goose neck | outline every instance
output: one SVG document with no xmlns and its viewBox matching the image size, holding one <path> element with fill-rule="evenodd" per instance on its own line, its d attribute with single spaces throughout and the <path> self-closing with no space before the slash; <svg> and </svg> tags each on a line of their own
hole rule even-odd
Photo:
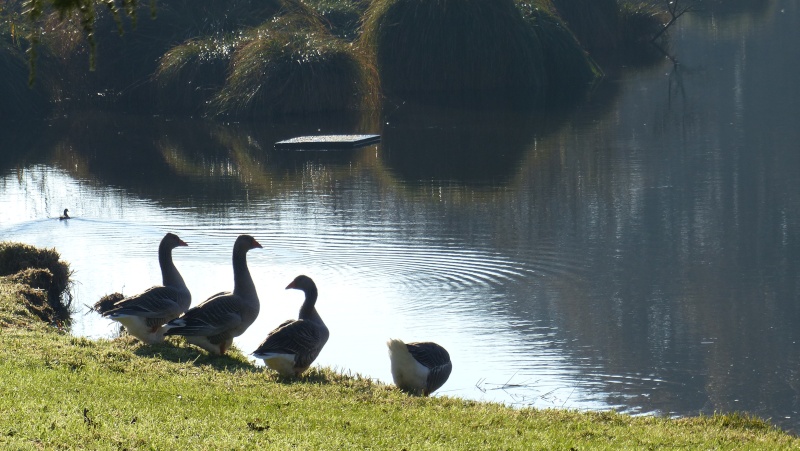
<svg viewBox="0 0 800 451">
<path fill-rule="evenodd" d="M 162 244 L 159 248 L 159 262 L 162 274 L 162 284 L 165 286 L 184 286 L 185 284 L 183 279 L 173 262 L 172 255 L 172 249 Z"/>
<path fill-rule="evenodd" d="M 321 321 L 321 319 L 315 308 L 315 304 L 317 299 L 318 294 L 317 290 L 312 288 L 305 291 L 305 299 L 299 313 L 299 318 L 306 320 L 314 320 Z"/>
<path fill-rule="evenodd" d="M 246 252 L 234 252 L 232 261 L 234 274 L 234 287 L 233 294 L 246 297 L 252 297 L 256 295 L 255 286 L 248 268 L 246 258 Z"/>
</svg>

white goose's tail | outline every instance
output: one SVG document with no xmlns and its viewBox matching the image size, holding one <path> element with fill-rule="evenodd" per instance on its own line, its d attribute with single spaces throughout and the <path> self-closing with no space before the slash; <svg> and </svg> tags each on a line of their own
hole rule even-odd
<svg viewBox="0 0 800 451">
<path fill-rule="evenodd" d="M 410 353 L 406 344 L 401 339 L 390 339 L 387 343 L 391 365 L 392 376 L 395 384 L 400 389 L 421 395 L 426 386 L 426 382 L 429 371 L 426 367 L 419 363 Z"/>
</svg>

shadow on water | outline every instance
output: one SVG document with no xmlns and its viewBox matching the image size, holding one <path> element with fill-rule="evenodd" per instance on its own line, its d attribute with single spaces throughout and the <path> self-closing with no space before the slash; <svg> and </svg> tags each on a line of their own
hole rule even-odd
<svg viewBox="0 0 800 451">
<path fill-rule="evenodd" d="M 567 118 L 567 113 L 521 113 L 517 111 L 492 110 L 454 109 L 403 104 L 385 114 L 381 151 L 381 159 L 394 177 L 407 182 L 442 180 L 470 185 L 479 185 L 488 183 L 501 184 L 508 182 L 516 172 L 525 153 L 535 146 L 536 138 L 557 129 Z"/>
<path fill-rule="evenodd" d="M 341 152 L 312 152 L 278 151 L 272 147 L 279 140 L 302 135 L 329 134 L 376 133 L 378 120 L 375 114 L 341 114 L 333 116 L 306 116 L 268 125 L 246 124 L 227 124 L 198 120 L 168 120 L 163 118 L 84 111 L 53 120 L 19 134 L 8 133 L 7 146 L 0 162 L 6 168 L 35 164 L 51 164 L 60 167 L 76 178 L 122 188 L 137 195 L 175 206 L 184 206 L 198 200 L 219 205 L 240 197 L 244 190 L 254 190 L 266 194 L 277 192 L 297 181 L 285 180 L 284 173 L 299 173 L 307 164 L 324 164 L 329 169 L 346 166 L 359 157 L 359 149 Z"/>
</svg>

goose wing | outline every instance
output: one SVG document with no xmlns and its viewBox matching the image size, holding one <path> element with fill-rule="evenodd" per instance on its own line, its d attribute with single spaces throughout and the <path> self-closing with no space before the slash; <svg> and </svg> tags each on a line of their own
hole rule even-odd
<svg viewBox="0 0 800 451">
<path fill-rule="evenodd" d="M 147 318 L 153 318 L 176 317 L 184 312 L 179 303 L 179 299 L 184 295 L 179 290 L 173 287 L 159 286 L 154 286 L 140 294 L 123 299 L 115 303 L 110 310 L 103 312 L 104 316 L 112 317 L 125 316 L 137 316 Z"/>
<path fill-rule="evenodd" d="M 234 329 L 242 324 L 243 320 L 239 305 L 241 301 L 240 297 L 227 292 L 223 292 L 211 297 L 196 307 L 189 310 L 182 316 L 168 323 L 169 328 L 165 335 L 206 336 L 215 336 Z"/>
<path fill-rule="evenodd" d="M 316 357 L 327 340 L 318 324 L 303 320 L 287 320 L 271 332 L 261 345 L 253 353 L 255 356 L 273 353 L 284 354 L 294 354 L 299 356 L 303 354 L 313 354 L 312 360 Z"/>
<path fill-rule="evenodd" d="M 452 370 L 452 364 L 448 353 L 443 347 L 434 343 L 427 342 L 423 343 L 408 343 L 407 347 L 413 358 L 430 370 L 427 376 L 425 393 L 429 394 L 435 391 L 443 385 L 447 380 Z"/>
</svg>

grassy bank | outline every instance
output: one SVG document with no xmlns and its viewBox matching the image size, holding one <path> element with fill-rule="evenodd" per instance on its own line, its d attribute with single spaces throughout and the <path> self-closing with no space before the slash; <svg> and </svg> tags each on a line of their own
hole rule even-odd
<svg viewBox="0 0 800 451">
<path fill-rule="evenodd" d="M 22 308 L 27 300 L 19 293 L 20 285 L 0 278 L 0 317 L 3 321 L 0 344 L 4 350 L 0 365 L 0 448 L 7 449 L 267 449 L 363 449 L 640 449 L 664 447 L 698 449 L 800 449 L 800 441 L 761 421 L 738 415 L 677 419 L 630 416 L 607 412 L 579 412 L 563 410 L 514 409 L 499 405 L 444 397 L 412 398 L 389 386 L 328 369 L 314 370 L 300 380 L 279 380 L 274 374 L 252 365 L 238 352 L 226 357 L 210 357 L 175 340 L 162 345 L 144 346 L 131 339 L 93 340 L 73 337 L 54 328 Z"/>
</svg>

